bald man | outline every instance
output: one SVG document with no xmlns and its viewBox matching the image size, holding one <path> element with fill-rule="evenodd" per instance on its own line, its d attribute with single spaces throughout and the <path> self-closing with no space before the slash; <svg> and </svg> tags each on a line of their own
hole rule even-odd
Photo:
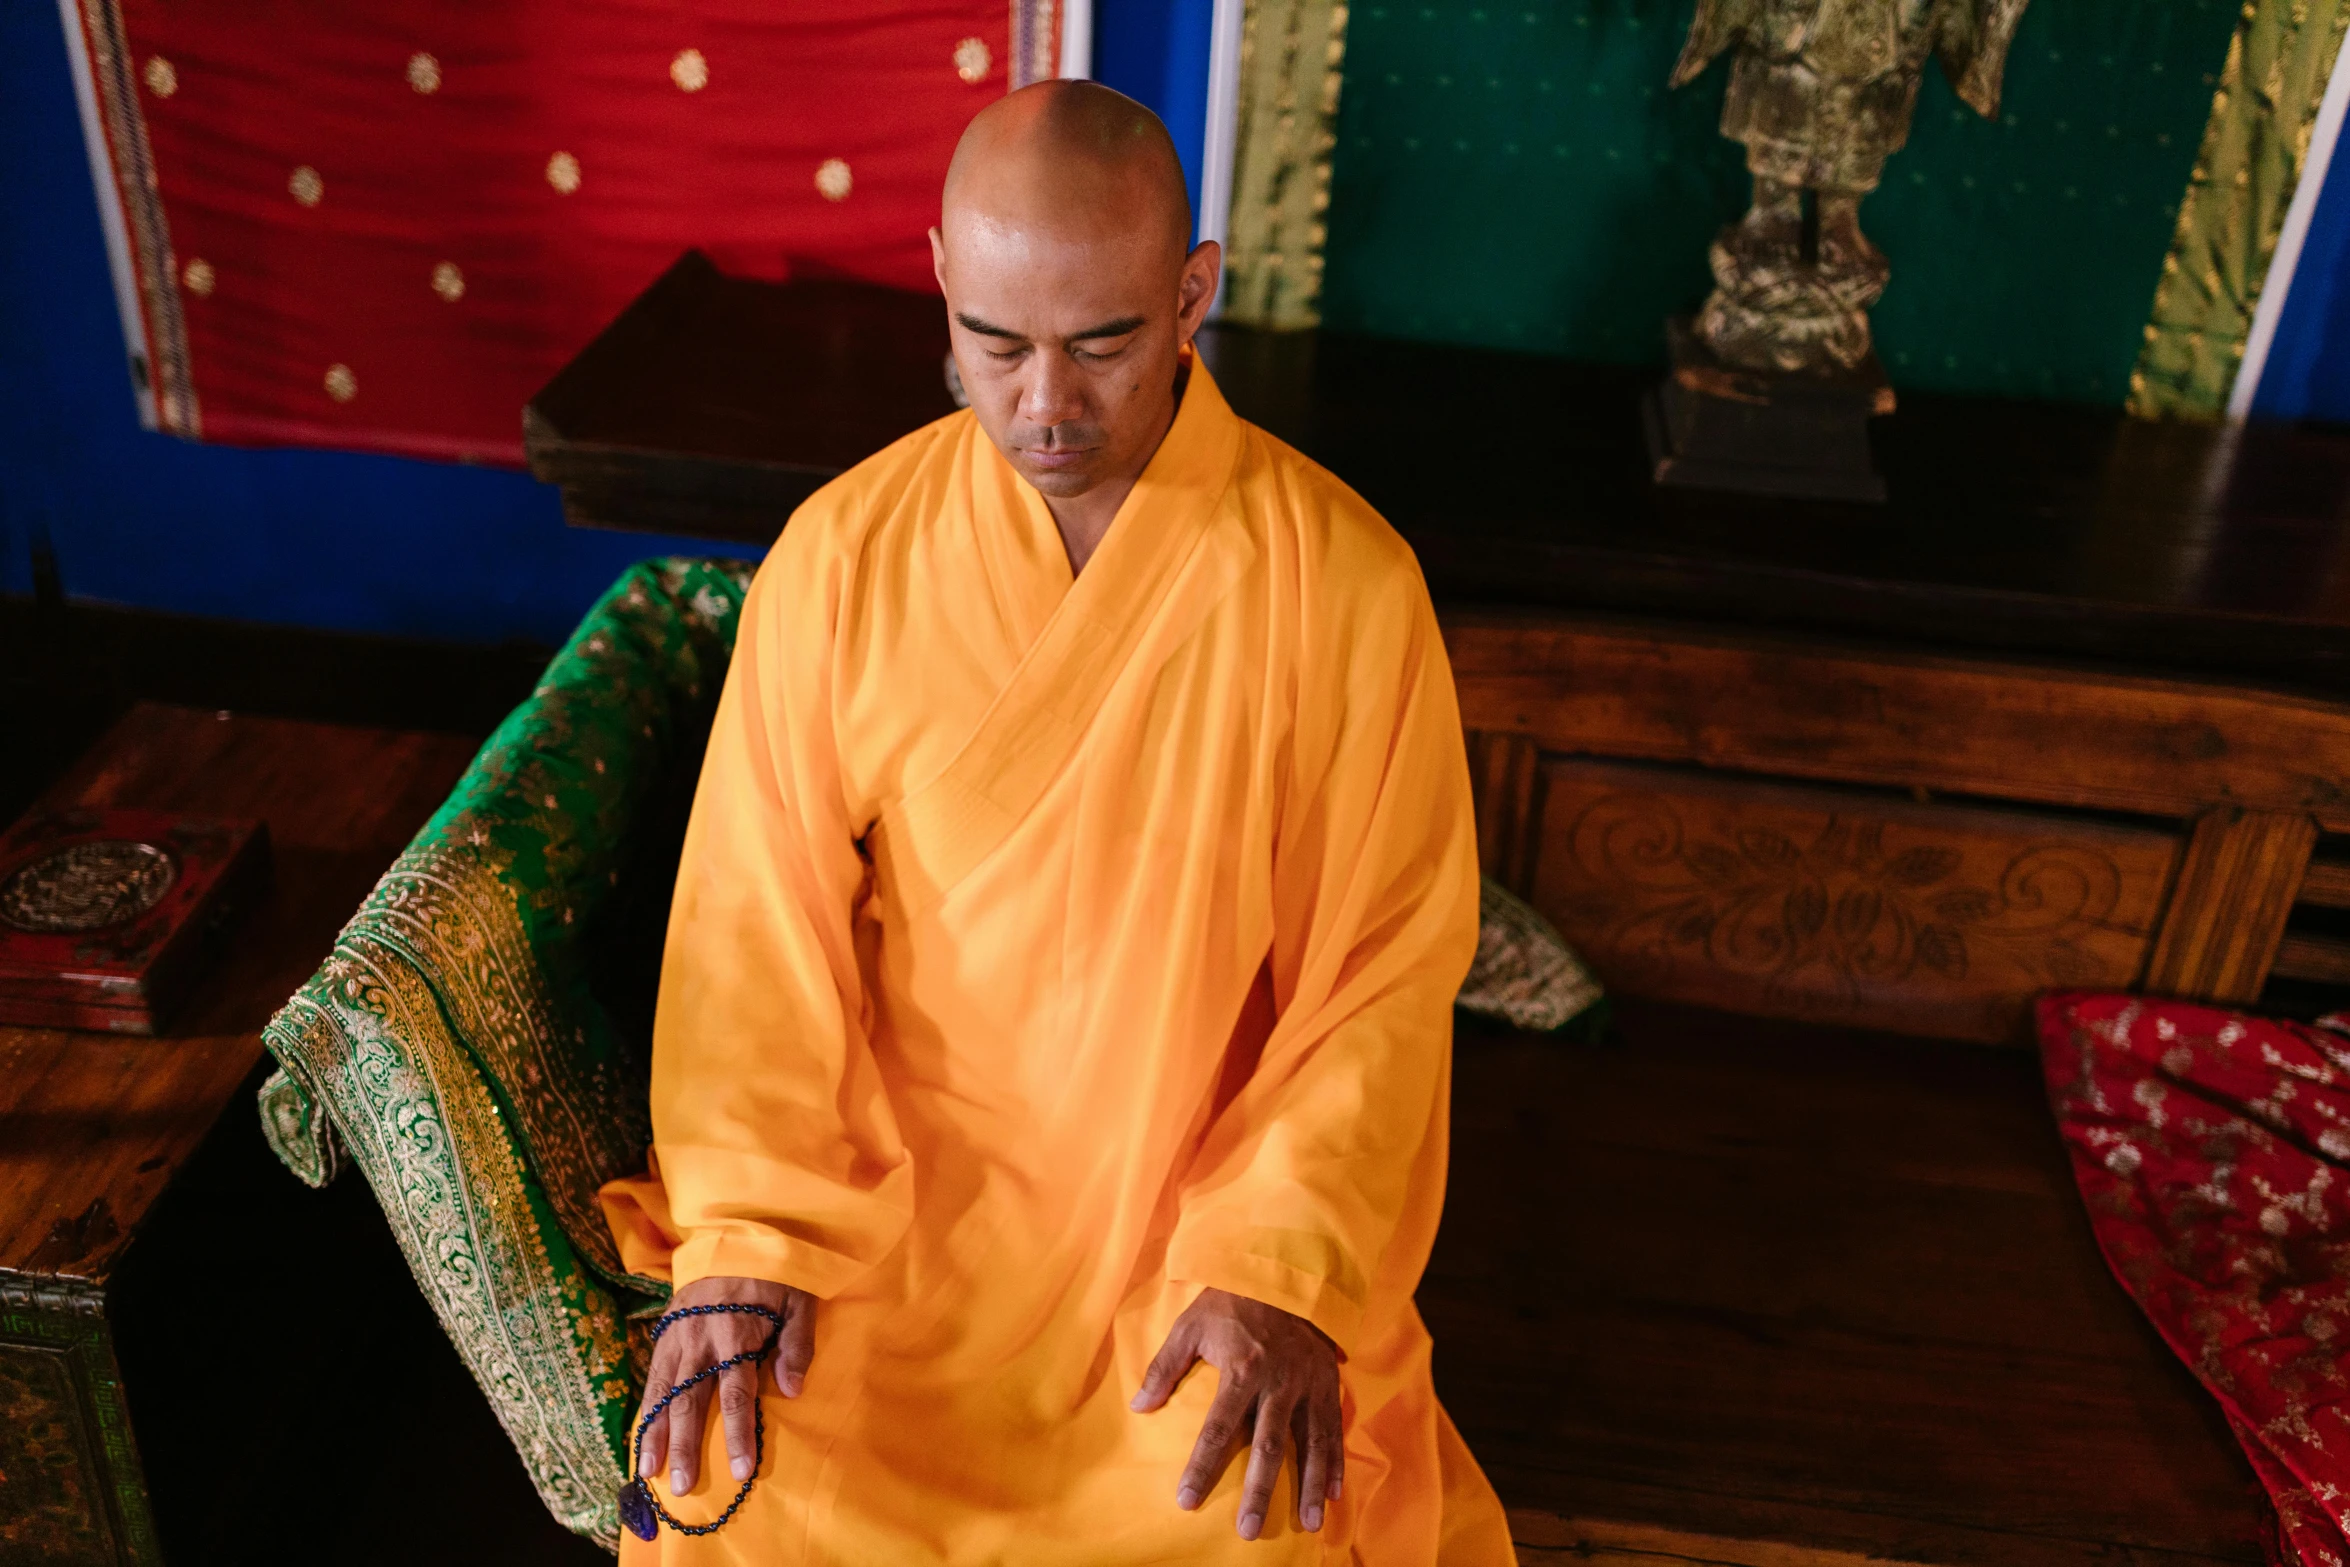
<svg viewBox="0 0 2350 1567">
<path fill-rule="evenodd" d="M 653 1061 L 654 1173 L 605 1193 L 625 1258 L 676 1281 L 673 1306 L 755 1306 L 679 1318 L 657 1343 L 645 1404 L 776 1335 L 772 1353 L 686 1387 L 648 1427 L 638 1462 L 679 1525 L 623 1544 L 623 1561 L 858 1564 L 1505 1563 L 1514 1560 L 1499 1505 L 1436 1400 L 1413 1294 L 1435 1231 L 1445 1181 L 1451 1002 L 1475 949 L 1478 879 L 1459 717 L 1432 610 L 1409 548 L 1342 483 L 1232 413 L 1190 346 L 1218 288 L 1219 247 L 1195 246 L 1174 148 L 1147 110 L 1097 85 L 1055 82 L 1013 93 L 975 118 L 954 157 L 932 246 L 969 409 L 916 432 L 829 484 L 794 515 L 751 589 L 688 832 L 665 957 Z"/>
</svg>

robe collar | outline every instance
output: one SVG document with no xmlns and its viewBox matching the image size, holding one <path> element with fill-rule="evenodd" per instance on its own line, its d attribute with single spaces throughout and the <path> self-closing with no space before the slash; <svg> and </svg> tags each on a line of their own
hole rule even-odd
<svg viewBox="0 0 2350 1567">
<path fill-rule="evenodd" d="M 976 521 L 982 541 L 1000 533 L 996 546 L 1034 573 L 1044 538 L 1061 560 L 1065 589 L 1024 640 L 1025 650 L 972 732 L 940 774 L 884 808 L 867 840 L 881 874 L 908 919 L 931 910 L 1025 818 L 1074 756 L 1114 686 L 1146 689 L 1162 664 L 1250 567 L 1257 547 L 1231 493 L 1243 444 L 1243 428 L 1203 367 L 1195 363 L 1178 416 L 1083 572 L 1068 583 L 1065 555 L 1043 499 L 971 424 L 972 462 L 984 484 Z M 1024 548 L 1014 529 L 1016 517 L 1030 524 Z"/>
<path fill-rule="evenodd" d="M 1066 601 L 1082 611 L 1091 601 L 1123 599 L 1124 594 L 1096 591 L 1097 579 L 1152 576 L 1184 553 L 1229 486 L 1240 453 L 1242 424 L 1192 345 L 1182 351 L 1186 378 L 1173 422 L 1082 572 L 1072 574 L 1058 527 L 1042 494 L 1024 479 L 972 420 L 970 433 L 976 494 L 984 498 L 978 541 L 991 585 L 1021 644 L 1029 645 Z"/>
</svg>

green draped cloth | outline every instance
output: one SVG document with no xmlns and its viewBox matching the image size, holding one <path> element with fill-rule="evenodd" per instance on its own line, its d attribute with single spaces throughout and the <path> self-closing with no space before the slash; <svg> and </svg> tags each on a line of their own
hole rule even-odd
<svg viewBox="0 0 2350 1567">
<path fill-rule="evenodd" d="M 647 1057 L 667 906 L 692 790 L 752 568 L 734 560 L 665 559 L 636 565 L 602 598 L 550 665 L 534 695 L 493 733 L 457 786 L 340 934 L 330 958 L 267 1026 L 264 1040 L 280 1066 L 260 1092 L 263 1128 L 282 1161 L 314 1186 L 354 1164 L 369 1182 L 420 1286 L 508 1432 L 549 1509 L 570 1529 L 616 1548 L 616 1500 L 648 1350 L 645 1325 L 667 1298 L 664 1283 L 625 1273 L 595 1197 L 604 1181 L 643 1172 L 649 1140 Z M 1483 937 L 1461 1004 L 1524 1028 L 1556 1029 L 1595 1013 L 1599 987 L 1540 915 L 1488 882 Z"/>
<path fill-rule="evenodd" d="M 625 1273 L 594 1196 L 604 1180 L 642 1172 L 649 1139 L 646 1050 L 665 906 L 685 804 L 727 661 L 751 567 L 734 561 L 670 559 L 633 566 L 590 612 L 527 701 L 492 734 L 462 780 L 343 931 L 328 961 L 266 1028 L 265 1041 L 281 1067 L 261 1091 L 264 1127 L 279 1157 L 311 1184 L 324 1184 L 347 1159 L 368 1179 L 419 1283 L 518 1448 L 547 1506 L 570 1529 L 616 1546 L 616 1502 L 644 1356 L 629 1322 L 666 1297 L 665 1285 Z"/>
</svg>

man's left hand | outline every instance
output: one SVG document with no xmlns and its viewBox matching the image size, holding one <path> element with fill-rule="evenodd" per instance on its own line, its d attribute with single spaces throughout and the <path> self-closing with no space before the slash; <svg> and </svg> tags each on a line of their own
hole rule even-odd
<svg viewBox="0 0 2350 1567">
<path fill-rule="evenodd" d="M 1161 1409 L 1192 1365 L 1203 1360 L 1220 1372 L 1218 1391 L 1178 1487 L 1178 1505 L 1187 1511 L 1198 1507 L 1213 1486 L 1239 1433 L 1254 1426 L 1236 1529 L 1243 1539 L 1255 1540 L 1263 1529 L 1273 1490 L 1293 1438 L 1300 1454 L 1299 1521 L 1309 1532 L 1320 1529 L 1326 1503 L 1340 1496 L 1344 1464 L 1338 1352 L 1330 1340 L 1302 1318 L 1246 1297 L 1208 1287 L 1179 1316 L 1129 1406 L 1140 1413 Z"/>
</svg>

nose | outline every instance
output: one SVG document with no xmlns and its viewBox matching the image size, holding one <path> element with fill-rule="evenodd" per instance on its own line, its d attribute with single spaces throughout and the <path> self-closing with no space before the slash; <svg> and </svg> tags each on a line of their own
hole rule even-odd
<svg viewBox="0 0 2350 1567">
<path fill-rule="evenodd" d="M 1066 353 L 1046 350 L 1031 355 L 1030 372 L 1023 393 L 1020 412 L 1024 419 L 1038 425 L 1053 426 L 1081 419 L 1085 411 L 1084 387 L 1076 367 Z"/>
</svg>

